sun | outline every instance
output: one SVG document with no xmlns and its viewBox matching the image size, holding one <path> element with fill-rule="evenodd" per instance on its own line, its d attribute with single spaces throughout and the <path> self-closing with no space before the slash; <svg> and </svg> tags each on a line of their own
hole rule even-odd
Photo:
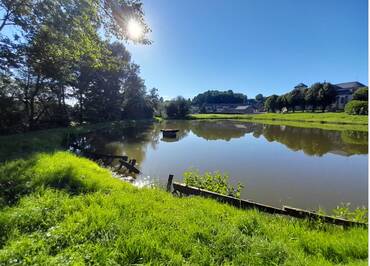
<svg viewBox="0 0 370 266">
<path fill-rule="evenodd" d="M 137 21 L 133 19 L 130 19 L 127 26 L 128 34 L 131 39 L 136 40 L 140 39 L 142 37 L 143 33 L 143 26 Z"/>
</svg>

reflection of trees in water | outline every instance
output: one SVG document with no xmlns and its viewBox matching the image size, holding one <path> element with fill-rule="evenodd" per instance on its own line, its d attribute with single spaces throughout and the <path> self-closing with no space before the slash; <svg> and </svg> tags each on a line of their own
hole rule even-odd
<svg viewBox="0 0 370 266">
<path fill-rule="evenodd" d="M 316 155 L 321 156 L 329 152 L 347 156 L 355 154 L 368 154 L 367 148 L 368 138 L 366 132 L 350 131 L 331 131 L 313 128 L 302 128 L 285 126 L 269 125 L 236 121 L 225 120 L 223 121 L 190 121 L 189 126 L 194 134 L 207 140 L 216 140 L 221 139 L 229 141 L 234 138 L 239 138 L 244 136 L 245 134 L 252 133 L 255 138 L 259 138 L 262 134 L 269 142 L 276 141 L 285 145 L 290 149 L 296 151 L 302 150 L 308 155 Z"/>
<path fill-rule="evenodd" d="M 322 156 L 328 152 L 347 156 L 355 154 L 368 154 L 367 145 L 367 134 L 362 134 L 361 132 L 351 131 L 345 131 L 341 132 L 337 131 L 331 131 L 313 128 L 284 127 L 272 125 L 264 125 L 263 136 L 269 141 L 276 141 L 284 144 L 293 151 L 303 150 L 305 154 Z M 348 139 L 342 139 L 344 134 Z M 352 143 L 357 142 L 356 145 Z"/>
<path fill-rule="evenodd" d="M 229 141 L 234 138 L 239 138 L 243 137 L 246 133 L 250 133 L 255 130 L 256 124 L 248 123 L 240 123 L 233 121 L 228 120 L 218 121 L 202 121 L 191 121 L 189 125 L 192 131 L 196 136 L 201 137 L 207 140 L 217 140 L 221 139 L 224 140 Z"/>
<path fill-rule="evenodd" d="M 116 155 L 126 155 L 131 159 L 136 159 L 139 165 L 144 161 L 148 145 L 155 150 L 160 141 L 168 141 L 162 138 L 161 129 L 168 128 L 178 129 L 177 138 L 169 140 L 172 141 L 180 141 L 184 138 L 192 131 L 197 136 L 209 140 L 224 140 L 228 141 L 234 138 L 241 138 L 246 134 L 251 133 L 256 138 L 263 136 L 269 141 L 276 141 L 283 144 L 290 149 L 296 151 L 302 150 L 309 155 L 316 155 L 321 156 L 329 152 L 347 156 L 355 154 L 368 154 L 367 146 L 368 140 L 367 132 L 347 131 L 331 131 L 312 128 L 302 128 L 285 126 L 267 125 L 261 124 L 227 120 L 219 121 L 183 121 L 176 120 L 157 123 L 148 122 L 116 123 L 111 127 L 99 130 L 83 135 L 76 139 L 80 146 L 87 148 L 91 152 Z"/>
<path fill-rule="evenodd" d="M 139 165 L 145 158 L 145 153 L 147 145 L 151 145 L 154 150 L 159 141 L 160 128 L 153 123 L 143 122 L 126 122 L 124 123 L 116 123 L 111 127 L 102 129 L 86 134 L 81 137 L 85 142 L 85 146 L 89 151 L 97 153 L 115 155 L 126 155 L 131 159 L 136 159 Z"/>
</svg>

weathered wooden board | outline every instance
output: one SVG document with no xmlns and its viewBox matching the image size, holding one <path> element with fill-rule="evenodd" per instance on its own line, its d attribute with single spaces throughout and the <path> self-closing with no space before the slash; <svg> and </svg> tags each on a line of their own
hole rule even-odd
<svg viewBox="0 0 370 266">
<path fill-rule="evenodd" d="M 347 226 L 367 226 L 367 224 L 352 221 L 343 219 L 330 216 L 323 215 L 313 212 L 287 206 L 283 206 L 283 210 L 285 211 L 287 215 L 292 216 L 298 218 L 305 218 L 309 219 L 320 220 L 327 223 L 330 223 L 338 225 Z"/>
<path fill-rule="evenodd" d="M 279 214 L 284 214 L 283 210 L 275 207 L 263 204 L 258 203 L 248 200 L 244 200 L 229 196 L 224 195 L 214 192 L 198 188 L 175 182 L 173 182 L 173 186 L 175 191 L 186 194 L 191 195 L 197 195 L 212 198 L 217 200 L 221 202 L 227 203 L 236 207 L 246 209 L 254 208 L 265 212 Z"/>
<path fill-rule="evenodd" d="M 257 209 L 261 211 L 266 212 L 273 214 L 278 214 L 301 218 L 319 220 L 328 223 L 345 226 L 363 226 L 367 227 L 368 225 L 364 223 L 361 223 L 334 217 L 321 215 L 316 213 L 287 206 L 283 206 L 282 209 L 248 200 L 239 199 L 234 197 L 228 196 L 223 195 L 218 193 L 186 185 L 178 182 L 173 182 L 173 186 L 174 190 L 180 192 L 181 194 L 202 196 L 215 199 L 221 202 L 227 203 L 233 206 L 244 209 L 248 209 L 252 208 Z"/>
</svg>

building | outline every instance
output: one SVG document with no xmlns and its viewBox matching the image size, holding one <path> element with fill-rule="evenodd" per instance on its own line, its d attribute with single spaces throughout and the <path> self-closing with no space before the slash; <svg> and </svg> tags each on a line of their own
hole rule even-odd
<svg viewBox="0 0 370 266">
<path fill-rule="evenodd" d="M 207 104 L 204 106 L 206 113 L 210 113 L 229 114 L 243 114 L 252 113 L 254 112 L 254 108 L 250 105 L 236 104 Z"/>
<path fill-rule="evenodd" d="M 334 86 L 336 90 L 336 101 L 334 105 L 335 109 L 344 109 L 345 106 L 352 98 L 353 93 L 359 88 L 363 87 L 367 87 L 365 85 L 359 82 L 355 81 L 353 82 L 348 82 L 336 84 L 334 84 Z"/>
</svg>

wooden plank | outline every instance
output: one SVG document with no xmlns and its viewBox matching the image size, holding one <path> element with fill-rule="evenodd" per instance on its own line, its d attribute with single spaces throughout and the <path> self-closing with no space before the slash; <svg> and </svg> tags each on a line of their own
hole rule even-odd
<svg viewBox="0 0 370 266">
<path fill-rule="evenodd" d="M 282 209 L 248 200 L 244 200 L 229 196 L 227 196 L 214 192 L 190 186 L 177 182 L 173 182 L 173 186 L 174 190 L 184 194 L 201 196 L 215 199 L 221 202 L 226 203 L 239 208 L 246 209 L 254 208 L 267 213 L 276 214 L 286 215 L 298 218 L 311 219 L 320 220 L 327 223 L 344 226 L 362 226 L 366 227 L 369 226 L 365 223 L 356 222 L 339 218 L 328 216 L 320 215 L 316 213 L 291 207 L 285 206 L 284 205 Z"/>
<path fill-rule="evenodd" d="M 212 198 L 217 200 L 221 202 L 227 203 L 233 206 L 240 208 L 247 209 L 254 208 L 265 212 L 279 214 L 285 214 L 284 210 L 271 206 L 254 202 L 249 200 L 244 200 L 233 197 L 202 189 L 175 182 L 173 184 L 174 189 L 182 193 L 192 195 L 197 195 Z"/>
<path fill-rule="evenodd" d="M 138 169 L 128 162 L 124 160 L 120 160 L 120 164 L 121 164 L 119 168 L 119 169 L 123 166 L 125 166 L 130 172 L 134 172 L 134 173 L 138 174 L 141 172 Z"/>
<path fill-rule="evenodd" d="M 167 186 L 167 190 L 166 188 L 167 192 L 168 192 L 172 191 L 171 190 L 172 183 L 174 175 L 172 174 L 170 174 L 168 179 Z"/>
<path fill-rule="evenodd" d="M 317 213 L 309 211 L 291 207 L 287 206 L 283 206 L 284 211 L 289 215 L 294 217 L 301 218 L 305 218 L 317 220 L 321 220 L 321 221 L 338 225 L 347 226 L 363 226 L 367 227 L 367 224 L 343 219 L 341 218 L 332 217 L 332 216 L 321 215 Z"/>
</svg>

